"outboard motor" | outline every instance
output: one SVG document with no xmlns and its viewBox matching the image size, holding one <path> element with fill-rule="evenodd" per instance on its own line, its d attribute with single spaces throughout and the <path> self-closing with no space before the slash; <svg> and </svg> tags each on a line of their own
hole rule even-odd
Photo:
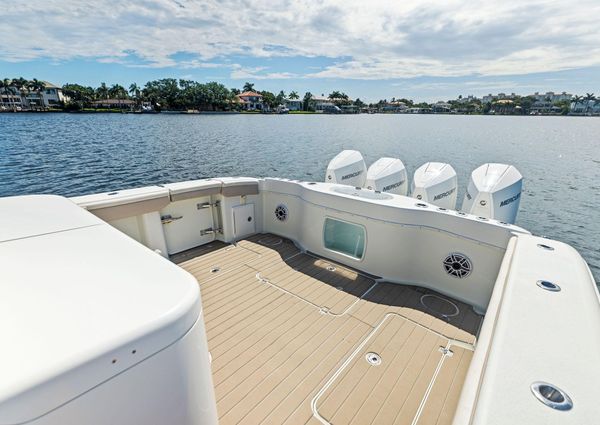
<svg viewBox="0 0 600 425">
<path fill-rule="evenodd" d="M 325 182 L 330 183 L 335 183 L 348 185 L 356 187 L 363 187 L 366 179 L 366 165 L 361 153 L 354 150 L 344 150 L 334 157 L 330 162 L 327 169 Z"/>
<path fill-rule="evenodd" d="M 455 209 L 457 196 L 457 176 L 453 167 L 449 164 L 437 162 L 429 162 L 424 164 L 415 171 L 411 187 L 411 197 L 428 202 L 440 207 L 448 209 Z"/>
<path fill-rule="evenodd" d="M 407 172 L 405 167 L 400 159 L 383 157 L 379 159 L 369 167 L 366 176 L 365 188 L 378 191 L 402 195 L 407 195 L 408 185 Z"/>
<path fill-rule="evenodd" d="M 488 163 L 479 167 L 472 172 L 470 181 L 463 201 L 462 210 L 478 216 L 494 219 L 508 223 L 514 223 L 517 215 L 521 194 L 523 177 L 519 171 L 512 165 Z"/>
</svg>

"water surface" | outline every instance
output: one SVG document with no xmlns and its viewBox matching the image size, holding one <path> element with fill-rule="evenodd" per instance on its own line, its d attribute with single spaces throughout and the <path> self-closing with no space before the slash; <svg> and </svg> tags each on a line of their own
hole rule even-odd
<svg viewBox="0 0 600 425">
<path fill-rule="evenodd" d="M 190 115 L 52 114 L 0 114 L 0 196 L 39 193 L 53 193 L 69 196 L 161 183 L 217 176 L 269 176 L 322 181 L 329 160 L 342 149 L 361 150 L 369 165 L 383 155 L 401 158 L 411 175 L 418 166 L 427 161 L 449 162 L 457 170 L 461 201 L 471 170 L 486 162 L 502 162 L 515 165 L 525 177 L 524 190 L 517 224 L 537 234 L 563 241 L 575 247 L 588 261 L 597 282 L 600 278 L 600 119 L 580 117 L 537 117 L 410 115 L 350 115 L 340 116 L 306 115 Z"/>
</svg>

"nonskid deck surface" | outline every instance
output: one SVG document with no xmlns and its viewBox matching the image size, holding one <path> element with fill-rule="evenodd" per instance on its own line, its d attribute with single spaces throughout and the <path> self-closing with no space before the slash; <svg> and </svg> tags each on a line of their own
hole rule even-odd
<svg viewBox="0 0 600 425">
<path fill-rule="evenodd" d="M 232 245 L 216 242 L 173 256 L 172 260 L 193 274 L 200 283 L 219 415 L 221 424 L 245 423 L 267 423 L 444 424 L 451 423 L 482 317 L 475 314 L 469 306 L 427 290 L 387 283 L 376 283 L 373 278 L 326 260 L 299 251 L 292 242 L 272 235 L 256 235 Z M 373 357 L 374 352 L 379 361 L 369 362 Z"/>
</svg>

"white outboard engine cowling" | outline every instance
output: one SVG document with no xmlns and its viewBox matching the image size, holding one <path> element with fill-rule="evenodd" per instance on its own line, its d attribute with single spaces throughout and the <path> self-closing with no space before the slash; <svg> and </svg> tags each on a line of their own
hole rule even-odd
<svg viewBox="0 0 600 425">
<path fill-rule="evenodd" d="M 326 173 L 326 182 L 331 183 L 335 183 L 348 185 L 356 187 L 363 187 L 366 179 L 366 165 L 362 155 L 360 152 L 353 150 L 344 150 L 334 157 L 329 164 Z"/>
<path fill-rule="evenodd" d="M 428 202 L 440 207 L 448 209 L 455 209 L 457 196 L 457 177 L 456 172 L 450 164 L 437 162 L 429 162 L 424 164 L 415 171 L 413 181 L 411 187 L 411 197 Z"/>
<path fill-rule="evenodd" d="M 479 167 L 472 172 L 470 181 L 463 201 L 462 210 L 478 216 L 497 220 L 512 224 L 515 222 L 519 206 L 522 187 L 523 176 L 514 166 L 504 164 L 488 163 Z"/>
<path fill-rule="evenodd" d="M 383 157 L 379 159 L 369 167 L 366 176 L 365 188 L 377 191 L 403 195 L 407 195 L 408 185 L 407 172 L 405 167 L 400 159 Z"/>
</svg>

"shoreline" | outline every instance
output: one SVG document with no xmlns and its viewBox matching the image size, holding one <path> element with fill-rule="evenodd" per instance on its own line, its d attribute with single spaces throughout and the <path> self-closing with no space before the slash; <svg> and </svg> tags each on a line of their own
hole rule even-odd
<svg viewBox="0 0 600 425">
<path fill-rule="evenodd" d="M 331 113 L 311 111 L 290 111 L 286 113 L 250 111 L 160 111 L 149 112 L 133 111 L 126 111 L 114 109 L 95 109 L 71 111 L 65 110 L 52 109 L 50 110 L 0 111 L 0 114 L 113 114 L 136 115 L 262 115 L 324 115 L 328 116 L 335 115 L 407 115 L 411 116 L 418 115 L 461 116 L 499 116 L 522 117 L 569 117 L 592 118 L 599 118 L 600 114 L 589 115 L 583 114 L 510 114 L 456 113 L 419 113 L 385 112 L 357 113 Z"/>
</svg>

